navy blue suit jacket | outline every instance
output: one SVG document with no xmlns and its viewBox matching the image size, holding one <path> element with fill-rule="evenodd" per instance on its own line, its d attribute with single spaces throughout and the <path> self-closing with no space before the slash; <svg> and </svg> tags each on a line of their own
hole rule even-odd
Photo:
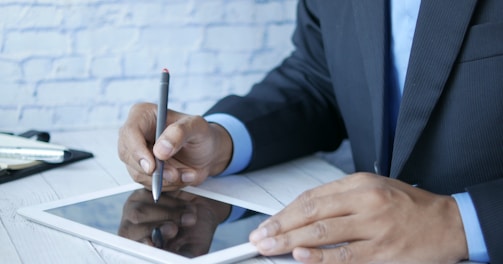
<svg viewBox="0 0 503 264">
<path fill-rule="evenodd" d="M 503 263 L 503 154 L 503 0 L 422 0 L 409 62 L 393 147 L 388 144 L 387 97 L 389 57 L 389 18 L 386 0 L 301 0 L 299 4 L 297 26 L 293 39 L 296 49 L 282 64 L 272 71 L 244 97 L 230 96 L 218 102 L 208 113 L 222 112 L 231 114 L 244 122 L 253 139 L 253 155 L 249 169 L 259 168 L 322 150 L 334 150 L 345 137 L 350 139 L 356 170 L 375 172 L 401 180 L 439 194 L 450 194 L 469 191 L 475 205 L 492 263 Z"/>
</svg>

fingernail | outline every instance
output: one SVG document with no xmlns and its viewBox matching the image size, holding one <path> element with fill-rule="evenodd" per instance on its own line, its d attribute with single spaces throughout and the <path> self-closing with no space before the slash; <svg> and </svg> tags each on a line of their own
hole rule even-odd
<svg viewBox="0 0 503 264">
<path fill-rule="evenodd" d="M 309 250 L 304 248 L 296 248 L 293 253 L 295 258 L 298 260 L 306 260 L 310 258 L 310 254 L 311 255 Z"/>
<path fill-rule="evenodd" d="M 144 171 L 145 173 L 149 173 L 150 169 L 150 166 L 148 161 L 144 159 L 141 159 L 140 161 L 140 165 Z"/>
<path fill-rule="evenodd" d="M 263 251 L 269 251 L 273 249 L 276 245 L 276 240 L 273 238 L 268 238 L 263 240 L 258 243 L 257 247 Z"/>
<path fill-rule="evenodd" d="M 267 229 L 265 228 L 261 228 L 254 230 L 250 235 L 250 240 L 253 242 L 257 242 L 261 240 L 262 240 L 267 237 Z"/>
<path fill-rule="evenodd" d="M 190 213 L 186 213 L 181 216 L 181 222 L 182 226 L 191 226 L 195 224 L 196 222 L 196 218 L 194 214 Z"/>
<path fill-rule="evenodd" d="M 178 230 L 178 226 L 173 223 L 169 222 L 165 222 L 160 228 L 162 233 L 165 237 L 169 239 L 173 238 L 177 235 L 179 228 Z"/>
<path fill-rule="evenodd" d="M 271 221 L 271 219 L 269 218 L 267 219 L 261 223 L 260 222 L 259 227 L 263 227 L 268 225 Z"/>
<path fill-rule="evenodd" d="M 194 181 L 195 181 L 195 174 L 190 172 L 186 172 L 184 173 L 183 173 L 181 177 L 182 177 L 182 181 L 186 183 L 190 183 Z"/>
<path fill-rule="evenodd" d="M 169 141 L 165 140 L 160 140 L 159 142 L 162 147 L 159 150 L 159 154 L 163 155 L 170 156 L 173 150 L 173 146 L 172 145 Z"/>
<path fill-rule="evenodd" d="M 163 174 L 163 180 L 169 183 L 173 183 L 177 181 L 176 180 L 175 178 L 171 173 L 164 171 Z"/>
</svg>

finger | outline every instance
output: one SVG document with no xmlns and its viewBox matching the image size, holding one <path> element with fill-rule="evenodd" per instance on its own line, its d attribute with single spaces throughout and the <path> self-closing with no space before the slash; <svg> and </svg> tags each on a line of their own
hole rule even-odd
<svg viewBox="0 0 503 264">
<path fill-rule="evenodd" d="M 171 239 L 177 236 L 177 235 L 179 231 L 179 226 L 171 222 L 164 222 L 159 228 L 162 235 L 165 240 L 167 239 Z"/>
<path fill-rule="evenodd" d="M 169 160 L 164 162 L 163 175 L 163 185 L 167 187 L 175 185 L 182 185 L 180 178 L 180 174 L 177 168 L 177 166 L 181 166 L 174 160 Z"/>
<path fill-rule="evenodd" d="M 175 158 L 172 158 L 164 162 L 163 177 L 163 191 L 170 190 L 176 190 L 184 187 L 188 185 L 197 185 L 202 183 L 206 179 L 204 170 L 196 170 L 188 167 L 180 162 Z"/>
<path fill-rule="evenodd" d="M 164 219 L 169 219 L 173 221 L 179 225 L 184 227 L 193 226 L 197 221 L 197 208 L 193 205 L 184 200 L 178 198 L 172 198 L 174 196 L 168 196 L 172 199 L 166 199 L 165 197 L 170 194 L 169 192 L 163 194 L 160 199 L 156 205 L 164 209 L 158 214 Z M 176 203 L 173 207 L 172 200 L 176 199 Z M 179 191 L 175 193 L 180 193 Z"/>
<path fill-rule="evenodd" d="M 125 229 L 125 228 L 122 229 L 120 235 L 129 239 L 152 245 L 152 231 L 159 227 L 161 234 L 164 239 L 170 239 L 176 236 L 180 228 L 175 223 L 167 221 L 168 222 L 161 223 L 157 222 L 140 224 L 132 224 Z"/>
<path fill-rule="evenodd" d="M 168 204 L 165 198 L 164 205 L 156 204 L 151 204 L 140 202 L 131 202 L 125 205 L 123 219 L 131 223 L 135 224 L 165 221 L 171 221 L 179 225 L 186 226 L 193 225 L 197 220 L 195 209 L 182 203 L 173 201 Z"/>
<path fill-rule="evenodd" d="M 145 237 L 151 232 L 151 228 L 155 228 L 155 225 L 148 223 L 136 224 L 132 223 L 126 219 L 121 219 L 121 223 L 118 231 L 118 235 L 124 237 L 131 239 L 131 240 L 140 241 Z"/>
<path fill-rule="evenodd" d="M 129 196 L 126 205 L 126 209 L 128 205 L 131 204 L 137 205 L 137 207 L 141 207 L 149 205 L 149 206 L 171 208 L 181 208 L 186 206 L 186 202 L 184 200 L 177 198 L 179 191 L 167 192 L 162 193 L 157 203 L 152 200 L 152 193 L 145 189 L 138 189 Z"/>
<path fill-rule="evenodd" d="M 151 190 L 152 184 L 152 177 L 149 175 L 148 175 L 141 171 L 139 171 L 135 168 L 133 166 L 127 165 L 126 164 L 126 168 L 129 174 L 134 181 L 138 183 L 143 185 L 146 189 Z"/>
<path fill-rule="evenodd" d="M 186 186 L 187 184 L 182 181 L 182 175 L 181 171 L 184 165 L 177 161 L 177 160 L 173 158 L 166 161 L 164 162 L 163 175 L 163 182 L 162 191 L 175 191 L 180 189 Z"/>
<path fill-rule="evenodd" d="M 352 202 L 353 197 L 348 197 L 356 189 L 372 178 L 373 177 L 368 177 L 364 174 L 353 174 L 342 179 L 331 182 L 306 191 L 300 195 L 290 204 L 270 219 L 271 220 L 278 218 L 286 218 L 296 220 L 303 220 L 297 224 L 300 224 L 326 217 L 348 214 L 352 212 Z M 298 216 L 300 212 L 300 217 L 289 217 L 292 216 Z M 268 220 L 261 225 L 261 226 L 265 225 Z M 288 229 L 286 226 L 284 228 Z"/>
<path fill-rule="evenodd" d="M 119 156 L 122 161 L 136 170 L 145 172 L 147 174 L 152 174 L 154 167 L 154 159 L 152 151 L 151 151 L 155 137 L 155 118 L 156 108 L 154 104 L 147 104 L 138 104 L 132 107 L 127 120 L 121 128 L 119 132 L 118 148 Z"/>
<path fill-rule="evenodd" d="M 165 128 L 163 132 L 155 142 L 153 148 L 153 152 L 155 156 L 161 160 L 167 160 L 177 153 L 186 142 L 189 131 L 187 131 L 187 125 L 181 124 L 186 122 L 184 118 L 174 117 L 174 115 L 178 116 L 177 112 L 171 111 L 168 114 L 168 119 L 173 119 L 173 122 L 168 122 L 169 125 Z"/>
<path fill-rule="evenodd" d="M 361 228 L 361 222 L 355 216 L 344 216 L 346 217 L 332 218 L 316 222 L 288 232 L 281 234 L 277 236 L 264 239 L 255 244 L 260 253 L 267 256 L 287 253 L 298 247 L 319 247 L 329 245 L 334 245 L 351 241 L 362 241 L 367 239 L 367 236 Z"/>
<path fill-rule="evenodd" d="M 307 248 L 303 247 L 295 248 L 292 253 L 294 258 L 301 263 L 312 264 L 335 264 L 358 263 L 366 263 L 370 260 L 369 256 L 371 256 L 373 251 L 371 247 L 369 247 L 367 241 L 349 243 L 330 248 Z"/>
<path fill-rule="evenodd" d="M 353 194 L 351 192 L 322 196 L 315 195 L 315 191 L 309 191 L 304 193 L 288 206 L 277 214 L 264 221 L 257 229 L 251 232 L 250 237 L 250 241 L 255 244 L 264 239 L 278 235 L 313 223 L 317 221 L 333 217 L 347 216 L 353 213 L 354 209 L 351 202 Z"/>
<path fill-rule="evenodd" d="M 151 151 L 151 144 L 146 141 L 143 136 L 135 135 L 134 136 L 135 132 L 131 132 L 129 136 L 126 136 L 131 139 L 123 139 L 124 141 L 128 141 L 128 143 L 119 142 L 119 156 L 122 161 L 127 165 L 131 167 L 136 171 L 149 175 L 152 174 L 155 167 L 155 160 L 152 152 Z"/>
<path fill-rule="evenodd" d="M 371 174 L 359 173 L 347 177 L 340 180 L 331 182 L 307 191 L 303 193 L 284 209 L 259 225 L 259 228 L 251 233 L 250 240 L 255 242 L 264 238 L 273 236 L 314 222 L 315 221 L 331 217 L 343 216 L 351 214 L 358 210 L 358 201 L 366 198 L 357 190 L 363 187 L 369 186 L 382 177 L 374 176 Z"/>
<path fill-rule="evenodd" d="M 180 114 L 174 111 L 170 111 L 170 115 L 174 116 L 169 118 L 174 120 L 163 132 L 155 143 L 153 149 L 154 155 L 161 160 L 167 160 L 177 153 L 186 143 L 196 138 L 200 138 L 207 133 L 208 126 L 206 121 L 201 116 L 189 116 Z"/>
<path fill-rule="evenodd" d="M 200 170 L 196 170 L 189 168 L 181 168 L 183 169 L 179 169 L 180 177 L 181 182 L 185 185 L 198 185 L 202 183 L 206 179 L 205 175 L 206 175 L 204 171 Z"/>
<path fill-rule="evenodd" d="M 149 201 L 151 197 L 151 192 L 144 189 L 138 189 L 131 193 L 127 200 L 127 203 L 132 202 L 149 202 Z"/>
<path fill-rule="evenodd" d="M 153 243 L 152 238 L 148 237 L 144 237 L 141 239 L 137 240 L 137 242 L 150 246 L 154 246 L 154 241 Z"/>
<path fill-rule="evenodd" d="M 323 196 L 329 195 L 335 193 L 340 193 L 349 191 L 366 186 L 370 184 L 374 184 L 376 182 L 386 177 L 378 176 L 373 174 L 367 173 L 354 173 L 345 177 L 319 186 L 315 188 L 310 191 L 308 191 L 312 197 Z"/>
</svg>

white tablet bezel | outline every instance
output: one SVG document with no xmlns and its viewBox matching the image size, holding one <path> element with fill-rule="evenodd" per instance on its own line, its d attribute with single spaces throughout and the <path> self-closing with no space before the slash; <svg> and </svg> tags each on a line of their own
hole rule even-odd
<svg viewBox="0 0 503 264">
<path fill-rule="evenodd" d="M 249 242 L 239 245 L 193 258 L 188 258 L 168 252 L 94 228 L 47 212 L 47 210 L 86 201 L 104 197 L 143 188 L 143 186 L 134 183 L 104 190 L 36 205 L 20 208 L 18 213 L 28 219 L 38 223 L 100 244 L 141 258 L 150 261 L 161 263 L 230 263 L 255 256 L 259 253 Z M 182 190 L 216 200 L 245 208 L 261 213 L 272 215 L 277 211 L 273 208 L 269 208 L 207 190 L 195 187 L 187 187 Z"/>
</svg>

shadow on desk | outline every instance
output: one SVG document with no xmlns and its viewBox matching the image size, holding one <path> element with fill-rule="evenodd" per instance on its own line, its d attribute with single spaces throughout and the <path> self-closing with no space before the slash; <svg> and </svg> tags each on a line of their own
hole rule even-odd
<svg viewBox="0 0 503 264">
<path fill-rule="evenodd" d="M 317 155 L 344 172 L 348 174 L 355 172 L 352 154 L 351 150 L 351 146 L 349 140 L 344 140 L 341 144 L 339 148 L 335 151 L 331 152 L 321 152 L 317 154 Z"/>
</svg>

